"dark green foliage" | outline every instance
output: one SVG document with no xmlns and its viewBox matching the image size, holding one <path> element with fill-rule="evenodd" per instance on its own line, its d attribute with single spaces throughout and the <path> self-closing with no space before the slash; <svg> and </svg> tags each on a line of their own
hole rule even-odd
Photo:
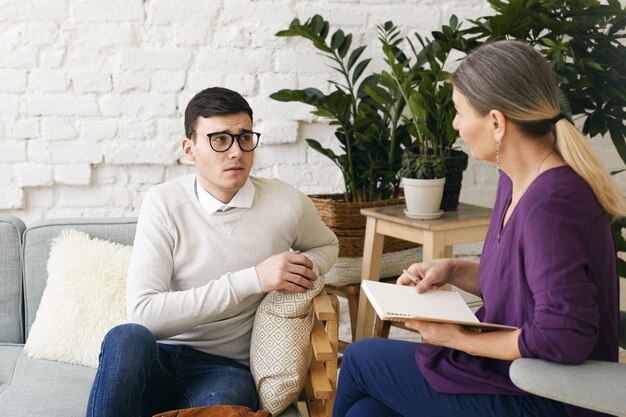
<svg viewBox="0 0 626 417">
<path fill-rule="evenodd" d="M 361 59 L 366 46 L 360 46 L 352 49 L 352 35 L 337 29 L 329 38 L 330 26 L 321 16 L 315 15 L 303 24 L 297 19 L 293 20 L 288 29 L 278 32 L 276 36 L 299 37 L 307 39 L 328 59 L 333 63 L 333 68 L 341 74 L 343 82 L 330 81 L 336 89 L 327 95 L 314 88 L 299 90 L 283 89 L 269 96 L 276 100 L 289 102 L 296 101 L 314 106 L 313 114 L 330 120 L 330 124 L 336 126 L 335 135 L 344 154 L 337 154 L 314 139 L 305 139 L 310 146 L 333 161 L 342 170 L 345 186 L 345 197 L 347 201 L 370 201 L 395 197 L 399 192 L 399 180 L 396 175 L 401 163 L 401 150 L 411 142 L 407 130 L 400 122 L 401 102 L 394 91 L 388 89 L 380 75 L 375 73 L 363 76 L 372 58 Z M 373 90 L 379 94 L 370 94 Z"/>
<path fill-rule="evenodd" d="M 398 174 L 401 178 L 424 179 L 430 179 L 445 178 L 445 168 L 443 159 L 440 156 L 414 153 L 406 149 L 403 153 L 402 164 Z"/>
<path fill-rule="evenodd" d="M 391 72 L 384 71 L 363 76 L 370 62 L 371 58 L 361 59 L 366 46 L 360 46 L 351 50 L 352 35 L 339 30 L 330 35 L 330 24 L 319 15 L 315 15 L 303 24 L 297 19 L 293 20 L 288 29 L 278 32 L 277 36 L 301 37 L 307 39 L 333 63 L 332 68 L 340 73 L 343 82 L 330 81 L 336 89 L 327 95 L 316 89 L 291 90 L 286 88 L 269 96 L 280 101 L 297 101 L 313 106 L 312 114 L 329 119 L 331 125 L 338 126 L 335 135 L 345 153 L 337 154 L 314 139 L 305 139 L 310 146 L 333 161 L 342 170 L 347 201 L 370 201 L 398 196 L 400 177 L 396 174 L 400 168 L 402 151 L 410 147 L 425 155 L 443 158 L 457 136 L 452 127 L 454 108 L 451 103 L 452 88 L 445 80 L 449 74 L 442 69 L 452 48 L 464 44 L 456 17 L 451 18 L 450 26 L 444 26 L 441 32 L 433 32 L 434 41 L 426 40 L 416 35 L 422 49 L 419 53 L 410 39 L 406 39 L 412 51 L 412 58 L 407 57 L 401 50 L 405 40 L 391 21 L 379 26 L 379 39 Z M 408 102 L 411 117 L 401 116 Z M 411 146 L 413 136 L 416 145 Z"/>
<path fill-rule="evenodd" d="M 560 88 L 563 94 L 562 112 L 572 119 L 584 118 L 583 133 L 592 136 L 609 133 L 614 145 L 622 160 L 626 163 L 626 127 L 624 123 L 626 103 L 626 30 L 626 8 L 621 6 L 619 0 L 609 0 L 604 4 L 597 0 L 488 0 L 497 14 L 470 21 L 475 25 L 465 31 L 469 45 L 502 39 L 519 39 L 534 45 L 549 61 L 555 70 Z"/>
<path fill-rule="evenodd" d="M 405 152 L 403 165 L 398 174 L 402 177 L 425 179 L 443 177 L 445 172 L 443 160 L 447 155 L 458 136 L 452 125 L 455 114 L 455 110 L 452 101 L 452 85 L 447 81 L 449 73 L 443 69 L 452 50 L 456 49 L 464 51 L 468 48 L 463 38 L 457 18 L 453 14 L 448 25 L 443 26 L 441 31 L 432 32 L 433 39 L 424 39 L 418 34 L 414 34 L 420 48 L 418 50 L 411 39 L 402 37 L 398 28 L 390 21 L 378 26 L 378 33 L 383 52 L 390 71 L 382 71 L 381 75 L 390 90 L 395 90 L 397 95 L 401 97 L 404 105 L 408 105 L 408 116 L 403 116 L 403 121 L 414 141 L 411 148 L 414 152 Z M 410 56 L 404 53 L 404 41 L 410 48 Z"/>
</svg>

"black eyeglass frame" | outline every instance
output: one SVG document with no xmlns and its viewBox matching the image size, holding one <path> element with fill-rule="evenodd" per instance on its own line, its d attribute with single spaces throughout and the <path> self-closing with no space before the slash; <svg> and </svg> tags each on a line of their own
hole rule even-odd
<svg viewBox="0 0 626 417">
<path fill-rule="evenodd" d="M 207 136 L 209 140 L 209 144 L 212 150 L 220 153 L 228 151 L 234 143 L 236 138 L 238 144 L 240 148 L 243 152 L 251 152 L 255 150 L 258 145 L 260 141 L 261 133 L 252 131 L 245 131 L 239 134 L 232 134 L 225 131 L 217 132 L 208 133 L 204 136 Z M 226 135 L 230 137 L 230 143 L 225 149 L 221 150 L 216 150 L 213 146 L 211 137 L 215 135 Z M 240 141 L 240 137 L 247 134 L 252 134 L 256 136 L 256 142 L 253 148 L 248 150 L 242 148 Z M 191 135 L 198 135 L 198 132 L 194 131 L 191 131 Z"/>
</svg>

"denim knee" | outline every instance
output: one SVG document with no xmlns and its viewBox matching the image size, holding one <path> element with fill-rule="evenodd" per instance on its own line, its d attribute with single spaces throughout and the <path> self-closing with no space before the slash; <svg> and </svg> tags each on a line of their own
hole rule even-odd
<svg viewBox="0 0 626 417">
<path fill-rule="evenodd" d="M 152 333 L 145 326 L 134 323 L 125 323 L 114 327 L 105 335 L 104 342 L 113 342 L 116 344 L 120 344 L 124 345 L 128 344 L 135 345 L 141 345 L 148 346 L 155 343 L 156 341 Z"/>
<path fill-rule="evenodd" d="M 107 361 L 113 361 L 117 364 L 124 364 L 131 367 L 134 362 L 138 366 L 144 362 L 151 363 L 158 357 L 158 348 L 156 340 L 150 331 L 145 327 L 139 324 L 131 323 L 127 323 L 116 326 L 109 331 L 104 338 L 100 358 L 100 362 Z"/>
</svg>

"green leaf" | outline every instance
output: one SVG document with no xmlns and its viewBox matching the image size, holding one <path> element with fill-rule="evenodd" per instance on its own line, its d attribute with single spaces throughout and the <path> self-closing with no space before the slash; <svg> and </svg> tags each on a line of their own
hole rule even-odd
<svg viewBox="0 0 626 417">
<path fill-rule="evenodd" d="M 308 139 L 307 137 L 306 141 L 309 146 L 333 161 L 333 162 L 337 162 L 338 158 L 336 154 L 330 149 L 329 148 L 325 148 L 317 141 L 313 139 Z"/>
<path fill-rule="evenodd" d="M 324 39 L 325 40 L 329 32 L 330 27 L 328 22 L 326 21 L 324 21 L 322 28 L 319 33 L 320 38 Z"/>
<path fill-rule="evenodd" d="M 459 27 L 458 23 L 458 19 L 456 15 L 453 14 L 450 19 L 449 24 L 450 27 L 454 30 L 455 30 Z"/>
<path fill-rule="evenodd" d="M 343 32 L 340 28 L 340 30 L 338 30 L 332 35 L 331 39 L 331 43 L 330 45 L 332 49 L 336 50 L 341 46 L 344 41 L 345 37 Z"/>
<path fill-rule="evenodd" d="M 354 65 L 357 61 L 365 49 L 366 47 L 365 45 L 357 48 L 351 53 L 349 59 L 348 58 L 347 69 L 351 70 Z"/>
<path fill-rule="evenodd" d="M 349 49 L 351 45 L 352 39 L 352 34 L 347 34 L 338 49 L 338 53 L 341 58 L 343 58 L 346 56 Z"/>
<path fill-rule="evenodd" d="M 608 119 L 608 127 L 613 144 L 623 162 L 626 164 L 626 126 L 624 126 L 623 121 L 621 123 L 612 119 Z"/>
<path fill-rule="evenodd" d="M 572 111 L 569 99 L 568 98 L 560 87 L 557 87 L 557 91 L 559 102 L 560 111 L 571 121 L 572 119 Z"/>
<path fill-rule="evenodd" d="M 427 106 L 423 96 L 417 91 L 413 91 L 409 98 L 408 104 L 412 114 L 419 122 L 423 122 L 426 118 L 427 110 Z"/>
<path fill-rule="evenodd" d="M 324 27 L 325 21 L 320 15 L 316 14 L 310 20 L 306 25 L 306 26 L 310 27 L 313 31 L 319 35 L 320 34 Z"/>
<path fill-rule="evenodd" d="M 387 91 L 380 87 L 375 85 L 368 85 L 364 87 L 367 94 L 379 104 L 384 107 L 388 107 L 390 103 L 393 104 L 394 102 L 394 98 Z"/>
<path fill-rule="evenodd" d="M 295 101 L 313 105 L 316 104 L 319 99 L 323 97 L 323 93 L 319 90 L 314 88 L 308 88 L 301 90 L 296 90 L 284 89 L 274 93 L 270 95 L 270 99 L 271 98 L 278 101 L 287 102 L 291 102 Z"/>
<path fill-rule="evenodd" d="M 369 64 L 371 60 L 371 58 L 369 58 L 362 61 L 358 64 L 356 66 L 353 72 L 352 77 L 352 82 L 354 85 Z"/>
</svg>

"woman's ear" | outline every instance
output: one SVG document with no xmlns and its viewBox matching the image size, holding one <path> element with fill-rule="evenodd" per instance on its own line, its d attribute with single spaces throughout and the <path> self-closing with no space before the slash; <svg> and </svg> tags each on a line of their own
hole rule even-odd
<svg viewBox="0 0 626 417">
<path fill-rule="evenodd" d="M 185 137 L 182 141 L 181 145 L 183 152 L 184 156 L 189 160 L 191 161 L 195 161 L 194 146 L 194 142 L 190 139 Z"/>
<path fill-rule="evenodd" d="M 506 133 L 507 129 L 507 125 L 508 121 L 502 112 L 498 110 L 491 110 L 489 113 L 489 120 L 490 126 L 493 130 L 494 138 L 497 142 L 501 143 Z"/>
</svg>

